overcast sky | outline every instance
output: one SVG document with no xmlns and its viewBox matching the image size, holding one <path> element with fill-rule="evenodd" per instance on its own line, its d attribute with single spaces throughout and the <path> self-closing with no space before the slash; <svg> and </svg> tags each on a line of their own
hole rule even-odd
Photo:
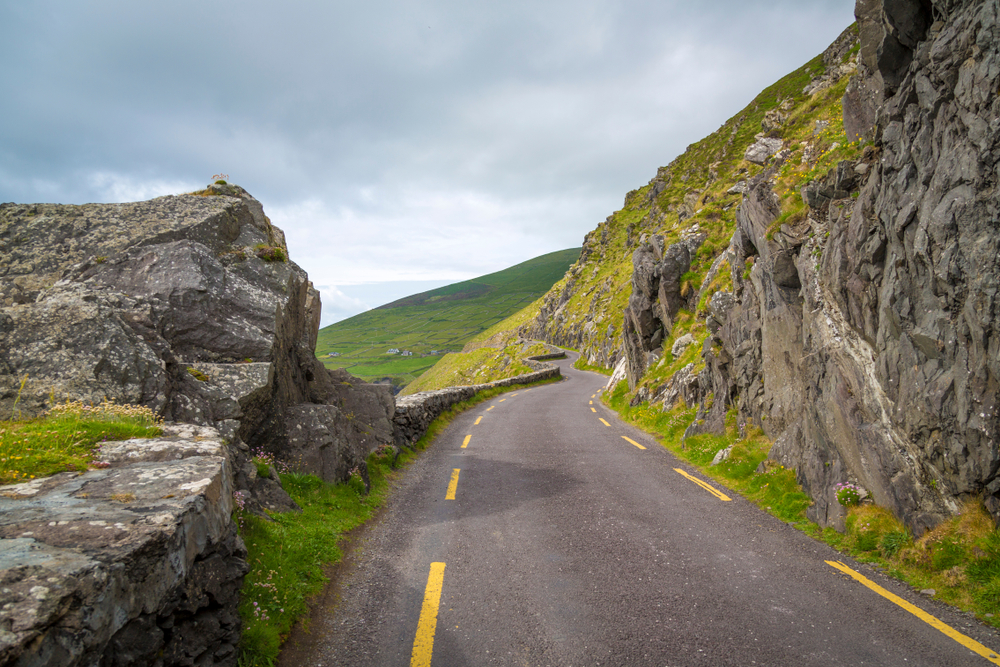
<svg viewBox="0 0 1000 667">
<path fill-rule="evenodd" d="M 172 2 L 36 0 L 0 3 L 0 201 L 77 203 L 133 201 L 199 189 L 220 172 L 261 200 L 272 221 L 286 231 L 292 259 L 306 269 L 323 296 L 325 324 L 408 294 L 498 270 L 546 252 L 580 245 L 585 234 L 621 206 L 626 192 L 644 184 L 690 144 L 716 129 L 765 87 L 822 51 L 853 19 L 853 0 L 531 0 L 435 0 Z"/>
</svg>

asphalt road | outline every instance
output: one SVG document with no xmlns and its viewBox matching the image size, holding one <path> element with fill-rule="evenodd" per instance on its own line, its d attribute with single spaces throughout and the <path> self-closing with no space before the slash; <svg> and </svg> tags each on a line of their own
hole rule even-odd
<svg viewBox="0 0 1000 667">
<path fill-rule="evenodd" d="M 1000 660 L 983 657 L 826 562 L 838 561 L 988 649 L 1000 649 L 1000 634 L 848 558 L 765 513 L 717 483 L 709 485 L 732 500 L 723 500 L 675 470 L 705 479 L 639 431 L 623 423 L 595 397 L 607 378 L 571 368 L 569 359 L 562 363 L 564 382 L 505 394 L 462 414 L 407 471 L 382 517 L 358 536 L 353 555 L 315 615 L 307 633 L 297 632 L 288 642 L 282 666 L 416 665 L 429 655 L 434 666 L 742 665 L 987 665 Z M 425 595 L 434 568 L 440 573 L 440 605 L 429 637 Z"/>
</svg>

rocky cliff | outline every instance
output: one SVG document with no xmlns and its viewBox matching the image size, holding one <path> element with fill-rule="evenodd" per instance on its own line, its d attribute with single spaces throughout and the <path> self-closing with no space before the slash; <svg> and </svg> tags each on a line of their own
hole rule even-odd
<svg viewBox="0 0 1000 667">
<path fill-rule="evenodd" d="M 836 482 L 859 482 L 878 504 L 888 507 L 918 534 L 956 512 L 964 500 L 978 495 L 1000 521 L 1000 491 L 997 411 L 1000 370 L 997 299 L 1000 264 L 997 185 L 1000 156 L 1000 26 L 996 1 L 858 0 L 855 24 L 815 62 L 787 78 L 784 95 L 772 87 L 741 114 L 659 173 L 647 187 L 628 194 L 625 208 L 587 236 L 581 260 L 547 297 L 532 334 L 581 348 L 594 363 L 620 367 L 618 378 L 628 378 L 634 401 L 699 406 L 688 433 L 722 431 L 728 412 L 742 428 L 759 427 L 775 442 L 769 457 L 797 471 L 799 481 L 815 501 L 809 515 L 824 525 L 841 525 L 842 511 L 832 490 Z M 742 130 L 749 122 L 756 133 L 751 139 Z"/>
<path fill-rule="evenodd" d="M 341 480 L 379 444 L 392 442 L 393 403 L 388 391 L 328 372 L 314 356 L 320 311 L 320 298 L 303 270 L 289 260 L 282 232 L 271 224 L 258 201 L 236 185 L 213 185 L 199 194 L 166 197 L 130 204 L 69 206 L 4 204 L 0 210 L 0 419 L 11 417 L 16 401 L 18 412 L 28 417 L 69 398 L 97 402 L 106 399 L 149 406 L 169 421 L 213 426 L 245 454 L 235 456 L 238 489 L 256 485 L 254 467 L 245 463 L 248 448 L 269 452 L 329 481 Z M 313 451 L 304 451 L 302 439 L 309 439 Z"/>
<path fill-rule="evenodd" d="M 321 302 L 303 270 L 289 260 L 282 232 L 271 225 L 258 201 L 236 185 L 216 184 L 199 193 L 128 204 L 71 206 L 3 204 L 0 208 L 0 419 L 35 416 L 66 400 L 144 404 L 167 420 L 166 438 L 103 448 L 109 467 L 0 488 L 0 665 L 131 664 L 168 665 L 234 664 L 241 625 L 236 609 L 246 553 L 231 519 L 235 492 L 250 511 L 298 509 L 273 477 L 259 478 L 250 453 L 267 453 L 297 469 L 333 481 L 346 479 L 378 445 L 393 445 L 395 405 L 388 388 L 365 384 L 343 372 L 328 372 L 314 356 Z"/>
</svg>

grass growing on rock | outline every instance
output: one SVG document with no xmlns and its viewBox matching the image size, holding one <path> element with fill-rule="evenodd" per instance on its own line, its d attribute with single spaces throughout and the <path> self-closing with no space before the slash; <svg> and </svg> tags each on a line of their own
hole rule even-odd
<svg viewBox="0 0 1000 667">
<path fill-rule="evenodd" d="M 247 560 L 251 569 L 244 579 L 239 610 L 243 625 L 238 667 L 270 667 L 275 664 L 283 641 L 296 621 L 307 613 L 310 599 L 321 591 L 327 581 L 324 570 L 342 559 L 339 543 L 345 533 L 369 520 L 390 496 L 393 481 L 404 467 L 431 444 L 458 414 L 499 394 L 558 381 L 549 380 L 515 387 L 493 388 L 455 405 L 434 420 L 423 437 L 409 449 L 403 449 L 397 459 L 392 447 L 382 448 L 370 455 L 367 462 L 371 486 L 367 495 L 361 477 L 354 475 L 345 483 L 329 484 L 314 476 L 295 473 L 279 474 L 282 485 L 303 512 L 270 513 L 268 521 L 237 508 L 236 519 L 248 551 Z"/>
<path fill-rule="evenodd" d="M 808 524 L 806 531 L 859 561 L 869 563 L 923 591 L 933 590 L 935 598 L 964 610 L 974 612 L 979 619 L 1000 628 L 1000 533 L 977 497 L 966 502 L 959 515 L 944 522 L 917 539 L 886 509 L 868 502 L 849 509 L 845 522 L 845 532 L 841 534 L 831 528 L 821 529 L 814 524 Z"/>
<path fill-rule="evenodd" d="M 19 483 L 68 471 L 82 471 L 92 467 L 101 467 L 100 454 L 100 443 L 104 441 L 154 437 L 161 434 L 160 421 L 152 411 L 142 406 L 124 405 L 106 402 L 94 407 L 78 401 L 55 406 L 42 418 L 29 420 L 0 422 L 0 484 Z"/>
</svg>

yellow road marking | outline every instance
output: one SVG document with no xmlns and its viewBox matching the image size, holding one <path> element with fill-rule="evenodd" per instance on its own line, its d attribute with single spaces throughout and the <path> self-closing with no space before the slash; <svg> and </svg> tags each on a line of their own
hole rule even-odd
<svg viewBox="0 0 1000 667">
<path fill-rule="evenodd" d="M 497 402 L 500 403 L 498 402 L 503 402 L 508 399 L 501 399 Z"/>
<path fill-rule="evenodd" d="M 1000 657 L 997 653 L 969 637 L 963 634 L 912 604 L 890 592 L 839 561 L 824 561 L 829 565 L 853 578 L 863 585 L 901 607 L 965 647 L 978 654 L 995 664 L 1000 665 Z"/>
<path fill-rule="evenodd" d="M 471 434 L 470 434 L 465 437 L 465 438 L 461 447 L 462 448 L 466 448 L 471 440 Z"/>
<path fill-rule="evenodd" d="M 515 393 L 511 394 L 511 397 L 515 397 L 519 394 L 518 393 Z"/>
<path fill-rule="evenodd" d="M 491 406 L 485 411 L 491 411 L 495 407 L 497 406 Z"/>
<path fill-rule="evenodd" d="M 430 570 L 411 656 L 411 667 L 430 667 L 439 606 L 443 585 L 443 575 L 446 564 L 442 562 L 432 562 L 430 566 Z"/>
<path fill-rule="evenodd" d="M 446 497 L 447 500 L 455 500 L 455 496 L 457 488 L 458 478 L 459 480 L 460 469 L 453 469 L 451 479 L 447 490 Z"/>
<path fill-rule="evenodd" d="M 609 426 L 610 428 L 610 424 L 602 418 L 599 418 L 599 419 L 605 426 Z M 596 412 L 596 410 L 593 411 Z"/>
<path fill-rule="evenodd" d="M 478 425 L 481 421 L 482 420 L 482 416 L 479 416 L 474 423 L 474 425 Z"/>
<path fill-rule="evenodd" d="M 690 475 L 681 469 L 675 468 L 674 470 L 691 481 L 697 484 L 714 495 L 721 500 L 726 501 L 731 501 L 731 498 L 730 498 L 704 481 Z"/>
<path fill-rule="evenodd" d="M 591 400 L 592 399 L 596 397 L 596 394 L 595 394 L 591 396 Z"/>
<path fill-rule="evenodd" d="M 642 450 L 646 450 L 646 447 L 631 439 L 626 436 L 621 436 L 623 439 L 637 447 Z"/>
<path fill-rule="evenodd" d="M 596 413 L 596 409 L 592 407 L 590 408 L 592 411 L 592 412 Z"/>
<path fill-rule="evenodd" d="M 593 405 L 593 401 L 592 400 L 588 402 L 590 403 L 588 404 Z"/>
</svg>

